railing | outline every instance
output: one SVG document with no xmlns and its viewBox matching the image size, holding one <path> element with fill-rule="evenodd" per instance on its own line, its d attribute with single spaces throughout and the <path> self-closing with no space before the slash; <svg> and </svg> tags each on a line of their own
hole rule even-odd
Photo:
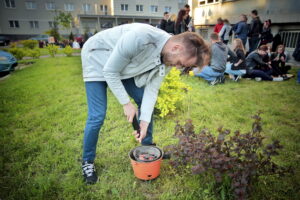
<svg viewBox="0 0 300 200">
<path fill-rule="evenodd" d="M 297 42 L 300 36 L 300 31 L 294 30 L 296 31 L 280 31 L 279 34 L 280 35 L 284 45 L 285 45 L 286 48 L 292 48 L 292 49 L 296 48 Z"/>
</svg>

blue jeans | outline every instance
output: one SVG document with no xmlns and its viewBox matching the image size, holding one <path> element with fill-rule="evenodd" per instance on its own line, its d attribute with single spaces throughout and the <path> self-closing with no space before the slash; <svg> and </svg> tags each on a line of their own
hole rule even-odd
<svg viewBox="0 0 300 200">
<path fill-rule="evenodd" d="M 250 38 L 249 39 L 249 53 L 250 53 L 257 49 L 259 44 L 260 38 L 258 36 L 254 36 Z"/>
<path fill-rule="evenodd" d="M 200 77 L 210 82 L 215 80 L 216 78 L 224 75 L 224 73 L 214 71 L 211 67 L 207 66 L 205 66 L 200 73 L 194 75 Z"/>
<path fill-rule="evenodd" d="M 226 66 L 226 71 L 225 72 L 232 75 L 242 76 L 242 75 L 246 74 L 246 70 L 233 70 L 231 69 L 232 65 L 231 63 L 227 63 Z"/>
<path fill-rule="evenodd" d="M 257 77 L 261 77 L 263 81 L 264 80 L 272 81 L 273 79 L 272 75 L 271 77 L 272 72 L 271 68 L 270 70 L 249 70 L 248 74 L 252 77 L 254 78 Z"/>
<path fill-rule="evenodd" d="M 98 139 L 99 132 L 103 124 L 106 115 L 107 103 L 107 83 L 103 81 L 96 81 L 94 82 L 85 82 L 86 93 L 87 95 L 88 113 L 88 117 L 86 122 L 86 126 L 84 131 L 83 150 L 83 161 L 94 161 L 96 154 L 96 147 Z M 139 112 L 141 106 L 144 90 L 144 88 L 139 88 L 136 86 L 133 78 L 129 78 L 131 79 L 121 80 L 126 90 L 130 97 L 132 97 L 138 106 Z M 152 118 L 148 128 L 146 137 L 143 139 L 142 143 L 143 145 L 152 144 L 152 139 L 153 121 Z M 120 117 L 122 114 L 120 112 Z"/>
</svg>

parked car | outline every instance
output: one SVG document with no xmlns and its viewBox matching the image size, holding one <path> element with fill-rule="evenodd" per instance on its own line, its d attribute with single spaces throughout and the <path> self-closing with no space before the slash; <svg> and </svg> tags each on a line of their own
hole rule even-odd
<svg viewBox="0 0 300 200">
<path fill-rule="evenodd" d="M 3 46 L 1 45 L 5 46 L 9 45 L 10 41 L 8 37 L 4 36 L 0 36 L 0 45 Z"/>
<path fill-rule="evenodd" d="M 18 65 L 17 60 L 13 55 L 7 52 L 0 50 L 0 73 L 8 72 L 13 71 L 14 71 L 15 67 Z"/>
<path fill-rule="evenodd" d="M 50 36 L 48 35 L 37 35 L 37 36 L 29 38 L 29 40 L 38 40 L 48 42 L 48 40 Z"/>
</svg>

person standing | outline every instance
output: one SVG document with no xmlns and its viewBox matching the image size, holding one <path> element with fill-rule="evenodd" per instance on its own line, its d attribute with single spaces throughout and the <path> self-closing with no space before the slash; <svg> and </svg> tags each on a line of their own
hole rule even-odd
<svg viewBox="0 0 300 200">
<path fill-rule="evenodd" d="M 186 29 L 191 32 L 194 32 L 194 29 L 192 17 L 189 15 L 190 11 L 190 7 L 187 3 L 184 7 L 185 10 L 187 14 L 186 20 L 185 18 Z"/>
<path fill-rule="evenodd" d="M 230 33 L 232 29 L 232 27 L 227 19 L 224 19 L 224 24 L 222 28 L 219 33 L 219 37 L 222 39 L 223 43 L 227 45 L 230 38 Z"/>
<path fill-rule="evenodd" d="M 128 122 L 132 123 L 134 116 L 138 114 L 137 118 L 139 122 L 140 132 L 133 132 L 135 139 L 143 145 L 153 145 L 152 137 L 153 127 L 153 119 L 152 114 L 157 98 L 160 86 L 165 76 L 171 68 L 167 66 L 183 67 L 196 66 L 202 67 L 207 64 L 207 61 L 210 55 L 210 51 L 208 46 L 199 34 L 189 32 L 172 36 L 164 31 L 146 24 L 133 23 L 117 26 L 97 33 L 86 41 L 81 52 L 83 75 L 87 98 L 88 114 L 85 128 L 83 141 L 82 170 L 84 181 L 88 184 L 93 184 L 97 182 L 98 178 L 94 163 L 99 132 L 104 122 L 107 106 L 107 87 L 109 87 L 115 97 L 123 107 L 124 113 Z M 129 97 L 133 98 L 137 105 L 138 109 L 132 104 Z"/>
<path fill-rule="evenodd" d="M 240 22 L 239 22 L 234 26 L 233 30 L 235 33 L 235 38 L 238 38 L 242 40 L 244 47 L 246 46 L 247 40 L 248 31 L 249 29 L 247 24 L 247 20 L 248 20 L 246 15 L 242 14 L 240 17 Z"/>
<path fill-rule="evenodd" d="M 270 29 L 271 24 L 271 20 L 269 20 L 271 19 L 267 20 L 264 22 L 262 31 L 261 36 L 261 40 L 260 45 L 265 45 L 269 43 L 272 43 L 273 39 L 273 34 L 271 32 L 271 27 Z"/>
<path fill-rule="evenodd" d="M 184 20 L 186 20 L 188 16 L 187 12 L 183 9 L 181 9 L 178 14 L 178 15 L 175 25 L 175 34 L 178 34 L 188 31 L 187 24 L 186 26 L 186 21 Z"/>
<path fill-rule="evenodd" d="M 215 25 L 214 30 L 215 33 L 219 33 L 221 30 L 224 24 L 222 18 L 218 18 L 217 20 L 217 24 Z"/>
<path fill-rule="evenodd" d="M 163 18 L 160 23 L 160 27 L 159 28 L 166 31 L 166 28 L 167 22 L 169 19 L 169 13 L 168 12 L 164 12 L 164 14 Z"/>
<path fill-rule="evenodd" d="M 256 50 L 259 44 L 260 39 L 260 35 L 262 31 L 262 23 L 258 15 L 258 14 L 257 10 L 252 10 L 251 14 L 252 20 L 250 26 L 248 35 L 249 39 L 249 53 L 250 53 L 255 50 Z"/>
</svg>

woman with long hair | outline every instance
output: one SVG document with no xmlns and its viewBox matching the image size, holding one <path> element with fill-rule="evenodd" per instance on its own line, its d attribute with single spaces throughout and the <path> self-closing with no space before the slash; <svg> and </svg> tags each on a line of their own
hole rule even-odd
<svg viewBox="0 0 300 200">
<path fill-rule="evenodd" d="M 188 14 L 185 9 L 181 9 L 178 14 L 177 19 L 175 25 L 175 34 L 179 34 L 187 31 L 187 27 L 185 21 L 185 20 L 188 16 Z"/>
<path fill-rule="evenodd" d="M 233 40 L 233 44 L 232 49 L 235 53 L 237 55 L 234 57 L 230 57 L 230 59 L 231 63 L 228 63 L 226 66 L 226 70 L 225 72 L 229 74 L 230 78 L 234 80 L 234 81 L 238 81 L 241 77 L 242 75 L 246 74 L 246 70 L 245 55 L 246 53 L 242 40 L 238 38 L 237 38 Z"/>
</svg>

